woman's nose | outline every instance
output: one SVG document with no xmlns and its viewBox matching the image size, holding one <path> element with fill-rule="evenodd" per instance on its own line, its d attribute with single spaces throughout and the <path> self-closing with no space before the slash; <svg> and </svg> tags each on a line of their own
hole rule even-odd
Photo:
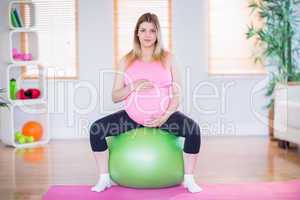
<svg viewBox="0 0 300 200">
<path fill-rule="evenodd" d="M 147 31 L 146 33 L 146 37 L 148 37 L 152 36 L 152 32 L 151 31 Z"/>
</svg>

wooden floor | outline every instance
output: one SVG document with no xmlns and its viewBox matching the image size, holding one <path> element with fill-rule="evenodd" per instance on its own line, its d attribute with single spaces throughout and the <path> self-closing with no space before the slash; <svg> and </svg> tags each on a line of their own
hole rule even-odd
<svg viewBox="0 0 300 200">
<path fill-rule="evenodd" d="M 92 185 L 97 180 L 97 171 L 94 159 L 89 146 L 88 140 L 61 140 L 59 141 L 53 141 L 45 147 L 25 150 L 17 150 L 13 148 L 6 147 L 0 142 L 0 199 L 7 200 L 13 199 L 17 200 L 36 199 L 41 199 L 42 194 L 46 192 L 50 185 L 57 184 L 87 184 Z M 202 137 L 202 144 L 195 175 L 199 184 L 231 183 L 281 180 L 300 179 L 300 154 L 299 149 L 285 150 L 277 148 L 277 142 L 270 142 L 267 136 L 248 136 L 246 137 Z"/>
</svg>

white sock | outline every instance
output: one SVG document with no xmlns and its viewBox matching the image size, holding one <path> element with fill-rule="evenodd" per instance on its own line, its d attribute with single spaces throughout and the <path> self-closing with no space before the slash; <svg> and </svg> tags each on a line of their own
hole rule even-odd
<svg viewBox="0 0 300 200">
<path fill-rule="evenodd" d="M 113 185 L 117 185 L 117 184 L 113 182 L 110 178 L 110 175 L 107 173 L 103 174 L 102 173 L 99 177 L 99 179 L 97 183 L 94 187 L 91 188 L 91 191 L 98 192 L 104 191 L 106 188 L 110 188 Z"/>
<path fill-rule="evenodd" d="M 189 190 L 187 191 L 194 193 L 202 191 L 203 189 L 196 183 L 192 174 L 185 174 L 184 177 L 183 186 Z"/>
</svg>

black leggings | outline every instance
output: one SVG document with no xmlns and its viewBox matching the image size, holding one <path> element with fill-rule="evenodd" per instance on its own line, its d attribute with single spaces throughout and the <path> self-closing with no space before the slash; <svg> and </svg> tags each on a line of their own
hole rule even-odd
<svg viewBox="0 0 300 200">
<path fill-rule="evenodd" d="M 132 120 L 128 115 L 125 110 L 121 110 L 99 119 L 91 125 L 90 132 L 90 141 L 91 147 L 94 152 L 104 151 L 108 148 L 105 137 L 108 136 L 115 136 L 125 132 L 137 128 L 145 127 Z M 157 128 L 179 136 L 185 137 L 184 147 L 183 151 L 186 153 L 195 154 L 199 152 L 201 143 L 200 128 L 196 122 L 179 111 L 177 111 L 172 114 L 164 124 Z"/>
</svg>

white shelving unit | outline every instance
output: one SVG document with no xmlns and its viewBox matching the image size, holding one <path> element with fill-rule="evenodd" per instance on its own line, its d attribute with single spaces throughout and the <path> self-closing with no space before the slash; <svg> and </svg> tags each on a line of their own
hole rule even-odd
<svg viewBox="0 0 300 200">
<path fill-rule="evenodd" d="M 44 69 L 39 64 L 38 32 L 35 29 L 35 21 L 36 17 L 35 10 L 35 6 L 33 2 L 24 0 L 26 1 L 10 1 L 8 6 L 7 21 L 8 24 L 7 29 L 8 29 L 7 34 L 2 34 L 4 45 L 2 49 L 5 52 L 1 52 L 3 59 L 8 65 L 6 71 L 5 77 L 0 77 L 4 80 L 4 84 L 7 90 L 5 95 L 8 102 L 10 102 L 8 108 L 0 108 L 0 117 L 1 139 L 4 144 L 19 148 L 23 148 L 39 146 L 48 143 L 50 139 L 50 135 L 48 129 L 49 124 L 48 109 L 48 105 L 46 99 L 46 78 Z M 23 125 L 29 121 L 35 121 L 41 124 L 43 128 L 43 135 L 41 139 L 30 143 L 20 144 L 15 139 L 15 133 L 22 130 Z M 18 89 L 38 88 L 41 93 L 40 97 L 36 99 L 19 99 L 15 100 L 10 98 L 10 81 L 13 77 L 16 81 Z M 25 14 L 25 18 L 22 27 L 17 27 L 13 26 L 10 11 L 16 7 L 19 11 L 21 6 Z M 13 48 L 21 49 L 21 43 L 27 52 L 20 52 L 23 53 L 31 53 L 33 59 L 29 60 L 16 60 L 13 56 Z M 34 77 L 29 76 L 34 73 Z M 7 36 L 4 39 L 3 35 Z M 24 37 L 26 42 L 24 43 Z"/>
</svg>

